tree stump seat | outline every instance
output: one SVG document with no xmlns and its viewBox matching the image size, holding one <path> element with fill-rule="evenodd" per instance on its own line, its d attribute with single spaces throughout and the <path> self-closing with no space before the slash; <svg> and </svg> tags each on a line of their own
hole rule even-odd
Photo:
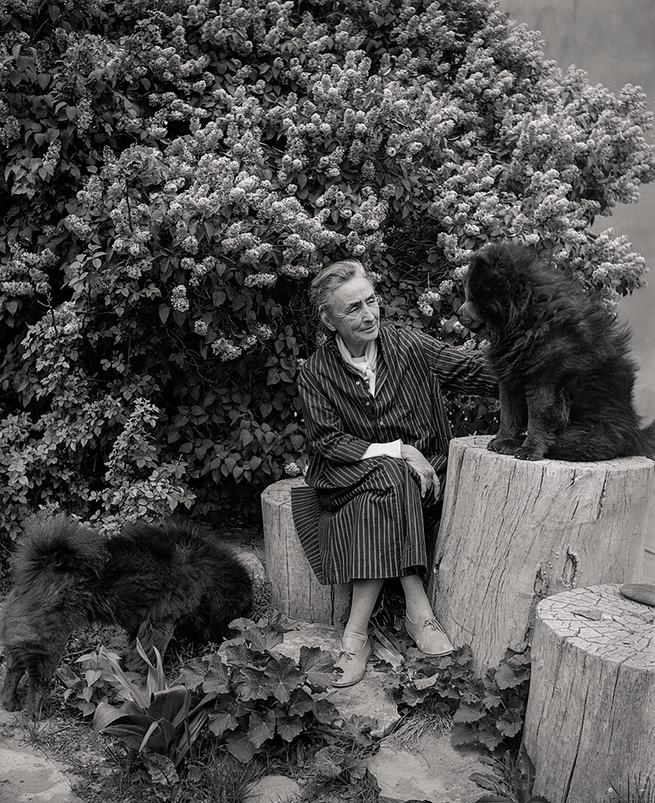
<svg viewBox="0 0 655 803">
<path fill-rule="evenodd" d="M 655 608 L 623 598 L 616 583 L 570 590 L 543 600 L 537 607 L 532 652 L 532 672 L 523 741 L 536 769 L 534 794 L 541 794 L 552 803 L 598 803 L 615 800 L 638 800 L 637 791 L 645 784 L 652 784 L 655 770 Z"/>
<path fill-rule="evenodd" d="M 305 484 L 303 477 L 281 479 L 267 487 L 261 496 L 266 569 L 271 586 L 271 601 L 274 607 L 292 618 L 311 623 L 339 625 L 347 614 L 350 603 L 350 584 L 321 585 L 315 577 L 296 532 L 291 509 L 291 488 Z"/>
<path fill-rule="evenodd" d="M 489 436 L 472 436 L 451 440 L 442 518 L 436 545 L 430 592 L 435 613 L 456 647 L 468 644 L 472 649 L 474 671 L 480 676 L 497 667 L 508 649 L 521 653 L 531 644 L 536 606 L 544 598 L 585 585 L 640 582 L 644 565 L 644 541 L 653 507 L 655 463 L 642 456 L 595 462 L 573 462 L 553 460 L 525 461 L 488 451 Z"/>
</svg>

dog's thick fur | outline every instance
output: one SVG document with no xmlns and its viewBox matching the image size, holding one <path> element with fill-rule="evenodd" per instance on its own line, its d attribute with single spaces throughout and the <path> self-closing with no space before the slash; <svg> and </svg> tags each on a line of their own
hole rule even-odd
<svg viewBox="0 0 655 803">
<path fill-rule="evenodd" d="M 490 341 L 488 360 L 500 384 L 500 428 L 488 449 L 533 461 L 544 457 L 574 461 L 597 461 L 635 454 L 655 458 L 655 422 L 642 430 L 632 401 L 636 367 L 629 355 L 629 332 L 617 323 L 614 315 L 577 287 L 574 281 L 540 262 L 528 249 L 512 244 L 493 244 L 473 253 L 466 279 L 466 300 L 457 313 L 462 324 L 472 331 L 487 329 Z"/>
<path fill-rule="evenodd" d="M 219 642 L 228 634 L 228 622 L 249 612 L 253 594 L 251 576 L 230 549 L 200 527 L 168 521 L 160 525 L 138 524 L 127 527 L 117 537 L 108 538 L 62 515 L 45 520 L 33 520 L 26 530 L 13 559 L 14 584 L 0 613 L 0 641 L 6 658 L 6 676 L 2 696 L 4 707 L 11 711 L 21 708 L 16 689 L 25 672 L 29 683 L 24 709 L 38 719 L 43 695 L 65 650 L 69 638 L 76 629 L 90 625 L 116 625 L 125 629 L 131 645 L 126 664 L 131 669 L 143 664 L 136 650 L 137 637 L 151 658 L 155 646 L 162 655 L 174 633 L 194 642 Z"/>
</svg>

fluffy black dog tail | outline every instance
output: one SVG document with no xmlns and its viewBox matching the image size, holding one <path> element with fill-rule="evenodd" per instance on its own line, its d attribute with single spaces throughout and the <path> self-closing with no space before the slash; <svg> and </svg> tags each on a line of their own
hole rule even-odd
<svg viewBox="0 0 655 803">
<path fill-rule="evenodd" d="M 98 574 L 106 558 L 105 539 L 96 531 L 63 514 L 48 518 L 35 518 L 28 522 L 14 558 L 13 570 L 16 581 L 25 582 L 35 581 L 40 574 L 45 572 L 61 574 L 87 572 Z"/>
</svg>

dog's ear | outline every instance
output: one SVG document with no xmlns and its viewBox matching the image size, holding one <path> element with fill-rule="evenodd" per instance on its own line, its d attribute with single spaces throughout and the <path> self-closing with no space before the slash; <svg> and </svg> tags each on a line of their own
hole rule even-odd
<svg viewBox="0 0 655 803">
<path fill-rule="evenodd" d="M 510 251 L 502 245 L 490 244 L 471 255 L 469 272 L 467 279 L 469 293 L 474 300 L 476 307 L 485 321 L 491 325 L 505 326 L 513 314 L 518 289 L 516 273 Z"/>
<path fill-rule="evenodd" d="M 495 249 L 488 247 L 472 255 L 468 277 L 469 287 L 477 302 L 490 302 L 496 298 L 506 296 L 509 291 L 509 283 L 502 270 L 499 270 L 498 259 Z"/>
</svg>

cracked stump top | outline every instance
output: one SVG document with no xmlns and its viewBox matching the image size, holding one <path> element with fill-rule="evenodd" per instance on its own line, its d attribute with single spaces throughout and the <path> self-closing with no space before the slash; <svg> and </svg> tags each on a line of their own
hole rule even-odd
<svg viewBox="0 0 655 803">
<path fill-rule="evenodd" d="M 608 584 L 575 589 L 554 595 L 540 602 L 537 609 L 537 619 L 561 639 L 591 655 L 635 669 L 655 671 L 655 608 L 625 598 L 619 593 L 619 584 Z"/>
</svg>

